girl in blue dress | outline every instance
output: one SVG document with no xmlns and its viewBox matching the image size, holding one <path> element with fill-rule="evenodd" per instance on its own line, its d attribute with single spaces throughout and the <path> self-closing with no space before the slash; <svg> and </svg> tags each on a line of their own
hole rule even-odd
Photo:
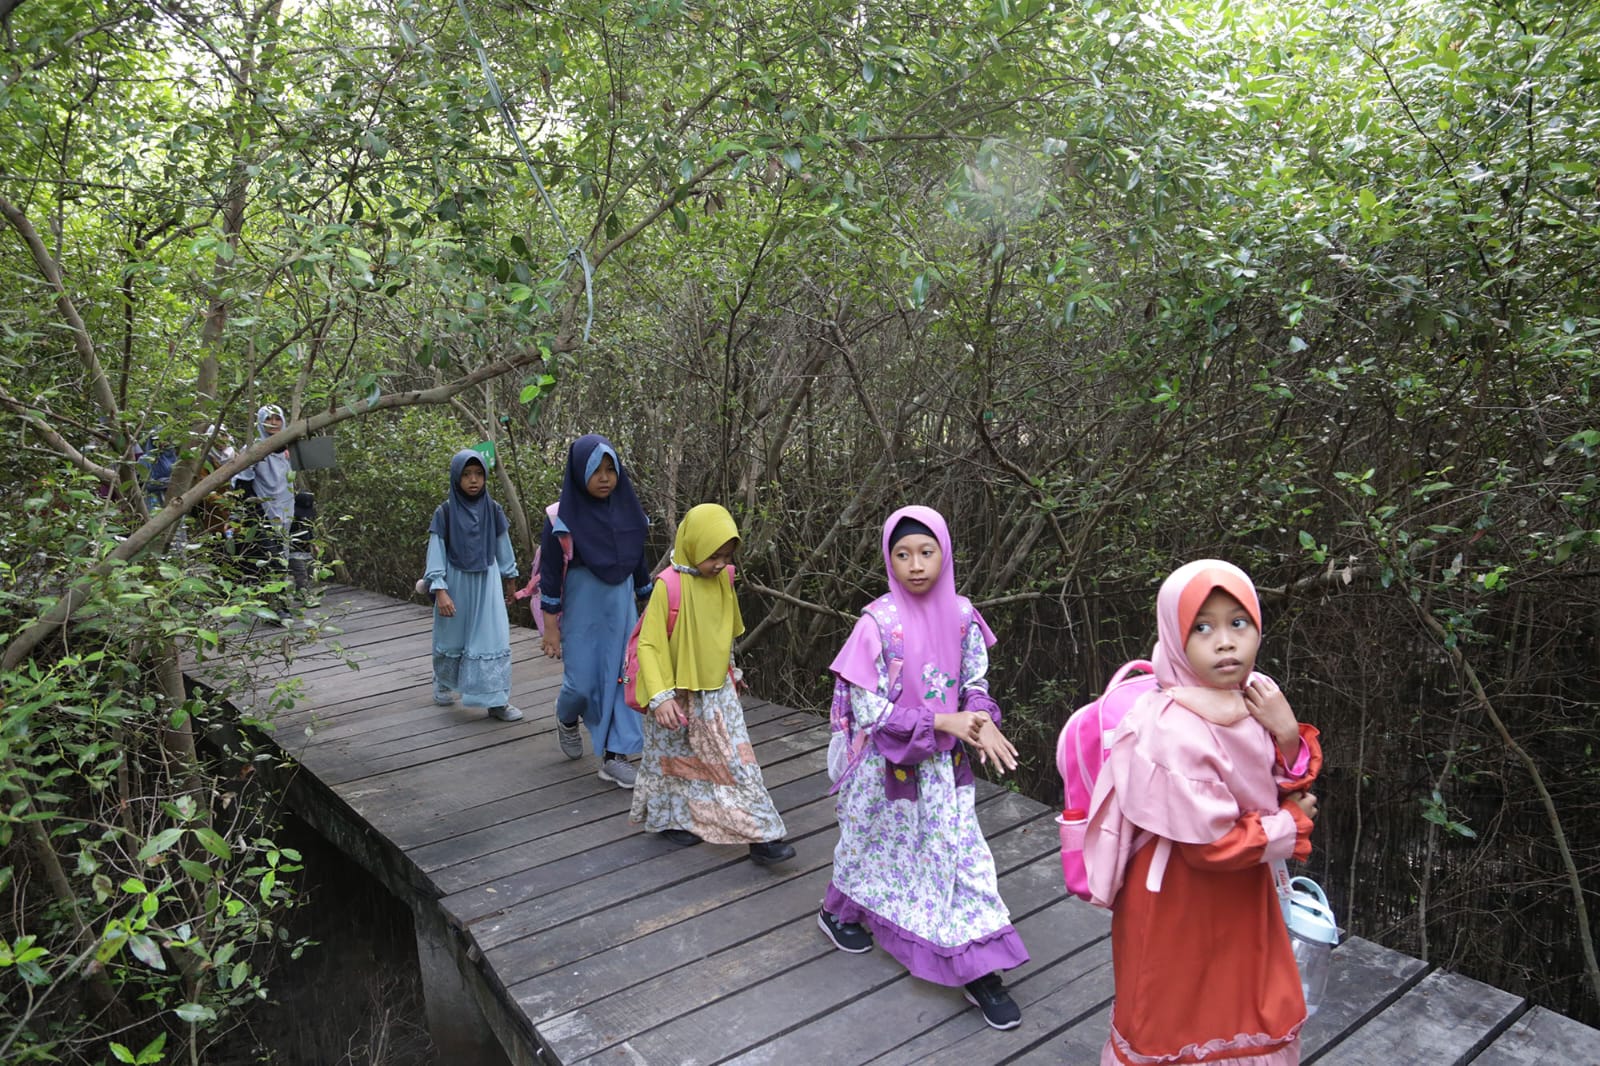
<svg viewBox="0 0 1600 1066">
<path fill-rule="evenodd" d="M 543 652 L 563 663 L 563 683 L 556 702 L 557 734 L 562 753 L 573 760 L 584 754 L 580 723 L 587 728 L 593 749 L 601 760 L 600 777 L 630 790 L 638 772 L 629 757 L 640 754 L 643 744 L 640 715 L 625 704 L 620 677 L 628 640 L 637 618 L 639 598 L 650 596 L 652 580 L 645 553 L 648 519 L 615 449 L 607 439 L 591 433 L 577 439 L 569 449 L 557 512 L 546 520 L 542 534 L 540 562 L 540 609 L 544 614 Z M 572 558 L 564 560 L 561 536 L 569 537 Z"/>
<path fill-rule="evenodd" d="M 449 496 L 435 511 L 431 522 L 424 579 L 434 598 L 433 657 L 435 702 L 446 706 L 459 698 L 464 706 L 486 708 L 490 717 L 515 722 L 523 713 L 509 702 L 511 686 L 511 651 L 507 606 L 514 590 L 517 573 L 506 514 L 489 495 L 485 466 L 479 453 L 462 449 L 451 459 Z"/>
</svg>

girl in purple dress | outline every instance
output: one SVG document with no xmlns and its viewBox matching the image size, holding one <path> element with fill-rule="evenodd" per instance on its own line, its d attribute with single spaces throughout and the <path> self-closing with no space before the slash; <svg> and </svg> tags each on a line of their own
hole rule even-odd
<svg viewBox="0 0 1600 1066">
<path fill-rule="evenodd" d="M 1027 961 L 1028 955 L 999 894 L 995 866 L 976 816 L 972 757 L 1014 770 L 1017 751 L 999 730 L 1000 709 L 987 690 L 988 649 L 996 640 L 971 602 L 956 593 L 949 534 L 943 517 L 928 507 L 905 507 L 890 516 L 881 537 L 890 591 L 869 605 L 831 667 L 836 676 L 830 770 L 836 781 L 840 839 L 835 851 L 833 877 L 817 922 L 840 950 L 864 953 L 876 941 L 915 976 L 945 986 L 960 986 L 993 1028 L 1010 1029 L 1020 1024 L 1020 1010 L 1005 990 L 999 972 Z"/>
</svg>

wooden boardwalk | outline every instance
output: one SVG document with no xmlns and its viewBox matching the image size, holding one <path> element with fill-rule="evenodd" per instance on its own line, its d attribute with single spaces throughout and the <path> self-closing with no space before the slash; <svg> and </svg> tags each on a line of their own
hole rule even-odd
<svg viewBox="0 0 1600 1066">
<path fill-rule="evenodd" d="M 702 845 L 680 850 L 628 824 L 629 793 L 597 778 L 594 756 L 570 762 L 557 749 L 552 708 L 560 666 L 540 656 L 532 630 L 514 630 L 515 701 L 527 718 L 508 724 L 430 701 L 430 610 L 353 589 L 334 588 L 317 611 L 330 633 L 287 663 L 269 654 L 283 631 L 261 628 L 228 644 L 230 659 L 249 649 L 268 653 L 255 668 L 266 681 L 298 679 L 295 705 L 274 720 L 273 739 L 299 763 L 297 802 L 318 806 L 312 822 L 406 898 L 422 922 L 441 917 L 459 968 L 511 1062 L 576 1064 L 1093 1064 L 1105 1036 L 1112 989 L 1108 913 L 1064 896 L 1051 810 L 1018 795 L 980 783 L 979 813 L 997 862 L 1003 893 L 1034 960 L 1006 976 L 1024 1015 L 1020 1029 L 990 1031 L 957 991 L 913 980 L 882 951 L 852 956 L 833 950 L 814 923 L 837 836 L 825 767 L 826 718 L 752 699 L 746 703 L 752 741 L 799 856 L 772 870 L 751 864 L 743 848 Z M 1443 1064 L 1600 1066 L 1600 1033 L 1499 990 L 1352 938 L 1337 949 L 1328 1005 L 1305 1028 L 1305 1062 L 1358 1066 Z M 233 697 L 243 711 L 266 704 L 260 689 Z M 194 676 L 215 680 L 217 664 L 201 664 Z"/>
</svg>

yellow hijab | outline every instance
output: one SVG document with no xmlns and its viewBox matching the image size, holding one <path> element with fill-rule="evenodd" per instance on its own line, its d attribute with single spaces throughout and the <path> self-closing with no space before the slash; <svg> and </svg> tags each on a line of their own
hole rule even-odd
<svg viewBox="0 0 1600 1066">
<path fill-rule="evenodd" d="M 719 689 L 727 678 L 733 639 L 745 631 L 730 574 L 720 573 L 712 579 L 680 571 L 681 597 L 678 617 L 669 637 L 665 629 L 668 612 L 667 594 L 658 581 L 647 608 L 639 642 L 641 692 L 651 697 L 670 688 L 709 692 Z M 729 512 L 718 504 L 700 504 L 687 511 L 677 530 L 672 563 L 694 567 L 716 552 L 725 542 L 739 538 L 738 526 Z"/>
</svg>

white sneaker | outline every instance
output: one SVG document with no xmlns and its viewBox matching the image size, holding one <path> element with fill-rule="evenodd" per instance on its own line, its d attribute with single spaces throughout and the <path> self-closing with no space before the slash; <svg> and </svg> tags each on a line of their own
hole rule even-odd
<svg viewBox="0 0 1600 1066">
<path fill-rule="evenodd" d="M 508 704 L 500 707 L 492 707 L 488 709 L 488 716 L 502 721 L 509 722 L 519 721 L 523 718 L 523 714 L 515 705 Z"/>
<path fill-rule="evenodd" d="M 624 789 L 634 789 L 638 770 L 626 759 L 614 756 L 604 760 L 598 774 L 601 779 L 612 782 Z"/>
<path fill-rule="evenodd" d="M 450 691 L 445 691 L 435 688 L 432 697 L 434 704 L 441 706 L 450 706 L 456 703 L 459 697 L 457 693 Z"/>
</svg>

